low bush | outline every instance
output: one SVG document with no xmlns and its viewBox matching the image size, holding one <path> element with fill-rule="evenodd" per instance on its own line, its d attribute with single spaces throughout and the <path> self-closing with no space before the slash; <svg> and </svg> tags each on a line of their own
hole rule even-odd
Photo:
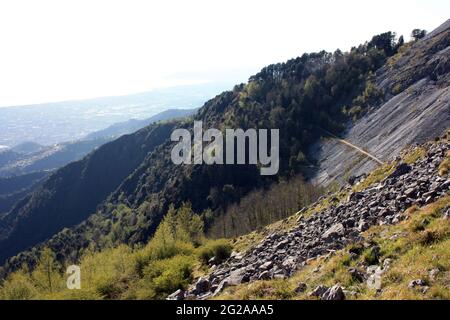
<svg viewBox="0 0 450 320">
<path fill-rule="evenodd" d="M 213 240 L 206 243 L 206 244 L 199 248 L 199 257 L 203 264 L 207 264 L 210 259 L 214 257 L 215 259 L 215 264 L 220 263 L 227 259 L 230 255 L 232 250 L 231 246 L 227 240 Z"/>
</svg>

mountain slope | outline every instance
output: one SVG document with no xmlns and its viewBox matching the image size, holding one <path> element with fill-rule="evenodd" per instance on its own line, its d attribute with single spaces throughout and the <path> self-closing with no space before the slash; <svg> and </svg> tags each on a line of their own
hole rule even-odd
<svg viewBox="0 0 450 320">
<path fill-rule="evenodd" d="M 288 230 L 281 230 L 271 233 L 258 243 L 253 243 L 249 249 L 240 254 L 236 254 L 224 263 L 215 267 L 213 271 L 203 281 L 209 283 L 199 290 L 199 286 L 191 286 L 189 290 L 182 294 L 182 298 L 196 297 L 202 299 L 220 294 L 227 286 L 242 284 L 259 280 L 282 279 L 294 275 L 296 271 L 302 269 L 315 259 L 332 256 L 336 251 L 353 245 L 354 252 L 359 245 L 358 257 L 365 247 L 369 253 L 374 251 L 372 261 L 369 256 L 365 264 L 377 264 L 383 253 L 375 244 L 364 244 L 364 232 L 372 226 L 397 224 L 410 218 L 405 210 L 414 206 L 416 211 L 422 206 L 441 200 L 440 210 L 435 214 L 444 215 L 449 208 L 450 202 L 450 180 L 448 174 L 440 176 L 439 167 L 446 157 L 450 157 L 450 142 L 443 140 L 438 143 L 423 146 L 423 155 L 408 165 L 404 162 L 391 163 L 383 168 L 384 177 L 378 181 L 362 181 L 360 186 L 342 188 L 340 192 L 332 195 L 330 204 L 323 209 L 318 209 L 324 204 L 316 203 L 285 221 Z M 422 242 L 423 246 L 447 240 L 450 235 L 450 227 L 447 216 L 443 216 L 443 226 L 437 230 L 422 233 Z M 410 161 L 417 150 L 413 150 L 404 156 L 404 161 Z M 423 231 L 429 223 L 422 220 L 423 228 L 414 231 Z M 326 299 L 325 290 L 316 296 Z M 448 261 L 448 256 L 441 261 Z M 369 187 L 363 188 L 364 183 Z M 350 279 L 345 282 L 351 283 Z M 347 271 L 350 278 L 351 273 Z M 438 226 L 439 222 L 433 225 Z"/>
<path fill-rule="evenodd" d="M 49 172 L 37 172 L 29 174 L 16 177 L 4 178 L 0 178 L 0 216 L 4 213 L 8 212 L 12 208 L 15 203 L 28 194 L 40 184 L 44 181 L 45 177 L 49 176 Z"/>
<path fill-rule="evenodd" d="M 291 178 L 303 173 L 305 167 L 310 167 L 311 161 L 306 155 L 310 147 L 324 136 L 324 130 L 340 134 L 354 115 L 356 111 L 345 107 L 357 105 L 361 114 L 368 112 L 383 102 L 383 93 L 373 86 L 375 72 L 385 65 L 388 58 L 398 53 L 403 46 L 395 42 L 394 34 L 388 32 L 374 37 L 371 41 L 357 47 L 346 53 L 338 51 L 331 53 L 323 52 L 306 54 L 281 64 L 270 65 L 251 77 L 248 84 L 235 86 L 233 91 L 225 92 L 206 103 L 193 118 L 204 121 L 204 127 L 227 128 L 280 128 L 280 171 L 277 177 L 260 177 L 258 165 L 247 165 L 177 166 L 170 161 L 170 152 L 174 144 L 168 140 L 169 133 L 154 143 L 154 149 L 147 156 L 135 162 L 134 171 L 123 175 L 114 188 L 109 188 L 110 195 L 95 212 L 82 211 L 86 220 L 75 226 L 57 233 L 49 240 L 7 261 L 6 270 L 18 268 L 26 261 L 31 265 L 38 260 L 40 248 L 47 247 L 58 253 L 58 258 L 75 260 L 89 244 L 95 244 L 98 248 L 125 243 L 133 244 L 146 242 L 154 233 L 172 203 L 177 208 L 190 201 L 193 210 L 206 220 L 220 216 L 230 204 L 236 203 L 249 192 L 257 188 L 265 188 L 278 180 Z M 57 231 L 52 227 L 50 231 L 42 225 L 41 236 L 28 239 L 28 234 L 19 228 L 15 229 L 14 240 L 10 237 L 0 242 L 0 252 L 4 260 L 27 246 L 35 245 Z M 40 215 L 38 210 L 26 204 L 15 208 L 16 212 L 33 220 Z M 43 207 L 58 207 L 61 202 L 54 199 L 40 197 Z M 192 129 L 193 120 L 189 119 L 172 124 L 170 129 L 182 127 Z M 94 169 L 81 175 L 92 182 L 97 173 Z M 140 133 L 127 136 L 128 143 L 135 145 Z M 103 151 L 103 161 L 114 159 L 114 155 Z M 65 183 L 51 188 L 57 193 L 65 189 Z M 49 220 L 58 217 L 58 210 L 49 211 Z M 60 169 L 62 180 L 69 179 L 70 173 Z M 18 247 L 25 233 L 27 243 Z M 414 46 L 402 48 L 416 52 Z M 73 175 L 80 174 L 80 170 L 74 170 Z M 28 222 L 20 226 L 27 229 Z M 90 156 L 99 153 L 101 148 Z"/>
<path fill-rule="evenodd" d="M 72 163 L 56 172 L 48 178 L 44 185 L 24 200 L 9 213 L 0 220 L 1 239 L 0 246 L 0 257 L 2 261 L 9 256 L 16 253 L 49 237 L 65 227 L 79 223 L 88 217 L 102 200 L 117 187 L 124 178 L 129 175 L 156 146 L 169 137 L 173 124 L 168 123 L 161 125 L 153 125 L 141 130 L 132 136 L 124 136 L 103 146 L 80 161 Z"/>
<path fill-rule="evenodd" d="M 120 122 L 112 125 L 102 130 L 97 131 L 87 135 L 84 139 L 90 140 L 93 139 L 106 138 L 117 137 L 126 134 L 130 134 L 155 122 L 187 117 L 195 113 L 197 109 L 168 109 L 153 116 L 147 119 L 132 119 L 124 122 Z"/>
<path fill-rule="evenodd" d="M 49 249 L 45 248 L 34 270 L 23 269 L 13 273 L 0 285 L 0 299 L 166 299 L 203 299 L 213 297 L 223 299 L 318 299 L 333 300 L 356 299 L 448 299 L 450 295 L 449 281 L 450 259 L 449 253 L 450 219 L 449 141 L 443 139 L 435 143 L 431 143 L 407 150 L 398 161 L 384 165 L 362 180 L 322 199 L 288 218 L 246 235 L 230 240 L 207 240 L 200 236 L 201 228 L 191 229 L 188 236 L 186 227 L 199 226 L 199 221 L 188 205 L 177 209 L 171 208 L 152 239 L 147 245 L 135 247 L 122 245 L 97 252 L 88 249 L 77 262 L 83 271 L 81 290 L 69 290 L 66 286 L 63 267 Z M 384 207 L 371 205 L 375 201 Z M 47 277 L 41 277 L 43 269 Z"/>
<path fill-rule="evenodd" d="M 438 137 L 449 127 L 450 119 L 450 19 L 435 31 L 430 33 L 426 38 L 411 44 L 406 48 L 389 59 L 388 63 L 377 71 L 374 76 L 374 84 L 379 91 L 384 93 L 383 103 L 376 107 L 353 125 L 341 137 L 363 148 L 383 160 L 389 160 L 396 156 L 399 150 L 414 143 L 422 143 L 431 138 Z M 337 180 L 343 183 L 346 175 L 350 174 L 357 176 L 372 170 L 377 164 L 369 159 L 363 158 L 357 153 L 336 141 L 328 140 L 315 146 L 310 152 L 319 164 L 319 170 L 312 175 L 317 184 L 327 184 Z"/>
<path fill-rule="evenodd" d="M 108 128 L 91 134 L 83 140 L 73 142 L 63 143 L 48 147 L 41 146 L 31 142 L 22 144 L 11 149 L 13 157 L 6 160 L 6 153 L 4 158 L 6 163 L 0 167 L 0 186 L 5 181 L 4 190 L 0 192 L 0 213 L 5 213 L 11 210 L 18 201 L 36 189 L 37 185 L 34 179 L 28 178 L 38 175 L 42 178 L 51 174 L 51 172 L 71 162 L 79 160 L 93 150 L 106 143 L 122 135 L 134 132 L 150 124 L 155 122 L 181 118 L 188 116 L 194 113 L 196 109 L 170 109 L 144 120 L 132 120 L 116 124 Z M 17 190 L 13 184 L 18 181 L 22 182 L 21 189 Z M 28 180 L 28 184 L 22 184 Z"/>
<path fill-rule="evenodd" d="M 32 143 L 23 144 L 11 149 L 10 152 L 4 154 L 4 162 L 0 166 L 0 177 L 6 177 L 26 174 L 38 171 L 47 171 L 59 168 L 71 162 L 79 160 L 96 148 L 116 138 L 125 134 L 130 134 L 155 122 L 185 117 L 194 113 L 196 109 L 170 109 L 143 120 L 131 120 L 115 124 L 105 129 L 98 131 L 92 133 L 82 139 L 77 141 L 67 142 L 45 147 L 41 146 L 39 148 Z M 34 148 L 35 152 L 29 152 Z"/>
</svg>

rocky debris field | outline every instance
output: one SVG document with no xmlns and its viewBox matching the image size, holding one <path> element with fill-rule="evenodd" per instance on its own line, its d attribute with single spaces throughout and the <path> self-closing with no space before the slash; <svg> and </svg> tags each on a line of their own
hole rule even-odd
<svg viewBox="0 0 450 320">
<path fill-rule="evenodd" d="M 244 253 L 233 253 L 227 261 L 219 265 L 213 265 L 209 276 L 201 278 L 186 291 L 178 290 L 167 299 L 207 299 L 220 293 L 225 287 L 258 280 L 281 279 L 288 277 L 305 265 L 309 260 L 328 255 L 348 245 L 362 240 L 362 233 L 372 225 L 394 224 L 404 219 L 402 212 L 414 204 L 421 206 L 433 202 L 450 190 L 450 178 L 438 176 L 438 168 L 450 146 L 449 141 L 427 145 L 427 155 L 411 165 L 400 163 L 391 175 L 377 184 L 360 192 L 350 192 L 346 200 L 308 217 L 303 217 L 300 211 L 296 227 L 289 231 L 272 233 L 257 245 Z M 323 299 L 336 300 L 344 298 L 341 287 L 336 286 L 331 288 L 317 288 L 309 294 Z M 372 270 L 374 274 L 381 270 Z"/>
</svg>

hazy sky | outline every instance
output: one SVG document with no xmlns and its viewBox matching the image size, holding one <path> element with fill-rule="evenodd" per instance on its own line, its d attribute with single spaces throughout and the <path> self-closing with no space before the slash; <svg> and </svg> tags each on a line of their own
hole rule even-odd
<svg viewBox="0 0 450 320">
<path fill-rule="evenodd" d="M 450 1 L 379 0 L 375 1 L 349 0 L 338 1 L 238 0 L 179 0 L 138 1 L 90 0 L 0 0 L 0 106 L 15 105 L 139 92 L 158 87 L 217 79 L 236 71 L 236 82 L 244 69 L 249 74 L 268 64 L 283 61 L 309 51 L 347 49 L 368 39 L 375 34 L 390 30 L 409 37 L 410 31 L 418 27 L 431 30 L 449 18 Z"/>
</svg>

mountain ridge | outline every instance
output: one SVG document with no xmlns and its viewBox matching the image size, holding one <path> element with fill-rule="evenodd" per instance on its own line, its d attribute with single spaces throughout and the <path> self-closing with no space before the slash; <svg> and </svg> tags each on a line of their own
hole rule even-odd
<svg viewBox="0 0 450 320">
<path fill-rule="evenodd" d="M 394 33 L 388 32 L 374 37 L 370 41 L 345 53 L 338 51 L 334 53 L 323 52 L 307 54 L 280 64 L 270 65 L 251 77 L 248 83 L 235 86 L 232 91 L 225 92 L 208 101 L 193 118 L 203 120 L 207 126 L 223 129 L 228 127 L 253 128 L 279 128 L 282 134 L 280 149 L 281 158 L 280 179 L 292 177 L 303 172 L 303 168 L 313 161 L 305 155 L 308 147 L 324 136 L 318 125 L 332 132 L 341 132 L 355 115 L 369 113 L 383 101 L 383 96 L 373 84 L 374 73 L 405 45 L 396 43 Z M 271 178 L 261 178 L 257 166 L 205 166 L 183 167 L 172 165 L 169 155 L 173 143 L 168 140 L 168 130 L 176 128 L 191 128 L 192 120 L 163 124 L 159 128 L 166 126 L 165 137 L 154 143 L 154 148 L 121 179 L 102 201 L 96 202 L 97 212 L 90 206 L 91 212 L 84 211 L 86 220 L 69 229 L 65 229 L 37 247 L 45 245 L 60 253 L 60 258 L 69 257 L 73 260 L 90 243 L 95 243 L 97 247 L 127 243 L 132 245 L 145 242 L 152 236 L 171 204 L 179 207 L 185 202 L 191 203 L 193 210 L 206 218 L 208 209 L 213 210 L 213 217 L 225 213 L 228 204 L 238 201 L 256 187 L 266 187 L 275 181 Z M 6 269 L 20 268 L 24 260 L 31 264 L 37 259 L 36 254 L 39 249 L 23 252 L 7 262 Z M 14 247 L 14 241 L 9 238 L 0 242 L 0 260 L 4 260 L 21 250 Z M 35 215 L 25 205 L 23 215 Z M 22 249 L 37 244 L 30 240 Z M 437 41 L 447 46 L 446 38 Z M 127 137 L 132 144 L 135 134 Z M 415 50 L 413 45 L 402 50 Z M 359 108 L 347 109 L 349 104 Z M 18 242 L 20 232 L 14 234 Z M 46 232 L 48 238 L 51 232 Z"/>
<path fill-rule="evenodd" d="M 95 209 L 99 202 L 107 196 L 140 162 L 155 145 L 159 140 L 169 137 L 172 124 L 150 126 L 141 130 L 132 139 L 126 135 L 108 144 L 102 146 L 94 153 L 79 161 L 72 163 L 58 171 L 47 179 L 46 183 L 24 201 L 31 201 L 35 198 L 48 199 L 31 202 L 35 206 L 34 211 L 43 215 L 48 215 L 52 211 L 57 219 L 53 220 L 44 219 L 49 223 L 45 226 L 38 222 L 43 218 L 36 214 L 30 216 L 25 206 L 25 212 L 20 206 L 16 206 L 13 210 L 1 219 L 2 239 L 5 239 L 5 233 L 9 235 L 0 245 L 0 250 L 3 258 L 10 252 L 26 249 L 27 245 L 18 247 L 23 239 L 20 229 L 34 227 L 35 231 L 27 231 L 26 241 L 31 244 L 42 241 L 56 232 L 60 230 L 61 217 L 58 213 L 64 208 L 66 221 L 63 226 L 75 224 L 81 222 Z M 57 194 L 50 191 L 63 182 L 64 182 Z M 58 199 L 49 206 L 44 203 L 51 198 Z M 66 191 L 72 183 L 75 191 L 68 193 Z M 114 161 L 109 161 L 109 155 L 112 151 L 115 157 Z M 90 172 L 94 164 L 97 169 L 95 174 Z M 45 229 L 53 229 L 53 231 L 42 231 Z M 154 142 L 148 140 L 150 135 Z M 66 177 L 66 181 L 60 179 L 64 176 Z M 16 232 L 10 233 L 12 227 Z M 134 151 L 130 158 L 130 151 Z M 98 167 L 99 161 L 102 165 Z M 100 172 L 97 168 L 102 168 Z"/>
</svg>

